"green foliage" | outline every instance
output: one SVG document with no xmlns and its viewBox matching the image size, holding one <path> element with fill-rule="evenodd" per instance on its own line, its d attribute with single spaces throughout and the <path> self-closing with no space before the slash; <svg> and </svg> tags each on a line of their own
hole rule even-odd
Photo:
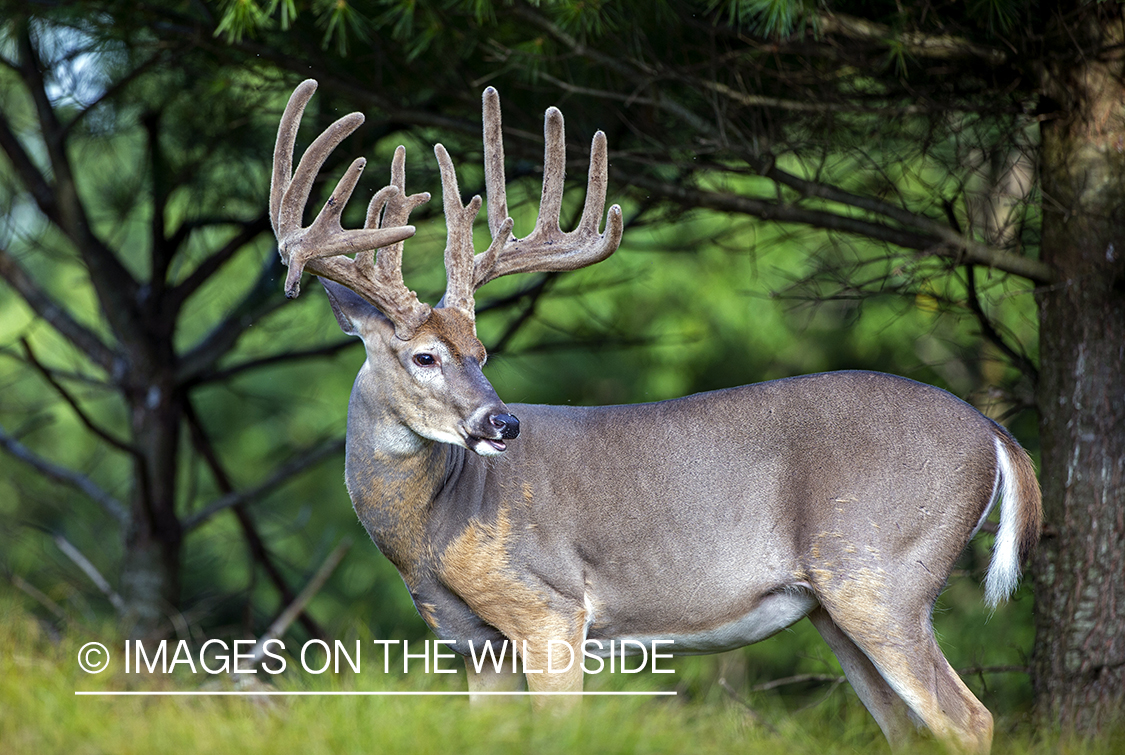
<svg viewBox="0 0 1125 755">
<path fill-rule="evenodd" d="M 263 9 L 257 0 L 227 0 L 219 22 L 214 32 L 216 36 L 224 35 L 228 41 L 236 43 L 241 42 L 244 36 L 254 33 L 269 26 L 273 12 L 278 11 L 287 21 L 292 3 L 282 3 L 279 9 L 277 2 L 272 2 L 267 9 Z"/>
<path fill-rule="evenodd" d="M 354 40 L 358 44 L 363 44 L 369 41 L 370 37 L 369 33 L 370 23 L 351 3 L 340 0 L 317 0 L 316 6 L 319 10 L 318 22 L 325 30 L 322 47 L 326 48 L 334 42 L 337 53 L 342 56 L 347 55 L 350 40 Z"/>
<path fill-rule="evenodd" d="M 1007 34 L 1034 9 L 1037 3 L 1020 2 L 1019 0 L 974 0 L 968 4 L 968 12 L 992 34 Z"/>
<path fill-rule="evenodd" d="M 277 14 L 279 18 L 279 24 L 281 29 L 286 30 L 290 27 L 298 12 L 295 0 L 271 0 L 265 11 L 267 16 L 272 17 Z"/>
<path fill-rule="evenodd" d="M 426 5 L 417 3 L 413 0 L 385 0 L 381 5 L 385 8 L 379 18 L 379 26 L 388 27 L 391 37 L 403 45 L 406 51 L 406 62 L 410 62 L 429 50 L 434 41 L 438 38 L 442 31 L 441 19 Z M 480 6 L 473 10 L 478 13 L 484 12 Z"/>
<path fill-rule="evenodd" d="M 765 37 L 784 37 L 801 30 L 810 20 L 815 21 L 810 11 L 815 10 L 817 3 L 804 0 L 709 0 L 708 12 L 720 9 L 719 16 L 732 26 L 751 30 L 755 33 Z"/>
<path fill-rule="evenodd" d="M 215 36 L 222 36 L 228 43 L 239 44 L 245 36 L 255 36 L 276 26 L 283 31 L 288 30 L 299 15 L 300 11 L 295 0 L 272 0 L 264 7 L 256 0 L 225 0 L 221 5 L 219 20 L 214 32 Z M 350 43 L 363 44 L 369 42 L 370 22 L 354 3 L 343 0 L 314 0 L 311 4 L 311 9 L 316 25 L 324 30 L 321 48 L 328 49 L 331 44 L 339 55 L 347 56 Z"/>
</svg>

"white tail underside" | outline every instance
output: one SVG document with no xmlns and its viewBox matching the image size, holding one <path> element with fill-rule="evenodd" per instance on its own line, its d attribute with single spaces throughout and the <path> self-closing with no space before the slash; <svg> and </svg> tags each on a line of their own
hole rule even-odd
<svg viewBox="0 0 1125 755">
<path fill-rule="evenodd" d="M 1007 451 L 1000 439 L 996 437 L 995 442 L 999 472 L 998 489 L 988 509 L 995 505 L 998 495 L 1000 499 L 1000 523 L 992 554 L 992 558 L 985 581 L 985 600 L 992 609 L 1007 599 L 1016 588 L 1020 575 L 1018 510 L 1020 499 L 1016 474 Z"/>
</svg>

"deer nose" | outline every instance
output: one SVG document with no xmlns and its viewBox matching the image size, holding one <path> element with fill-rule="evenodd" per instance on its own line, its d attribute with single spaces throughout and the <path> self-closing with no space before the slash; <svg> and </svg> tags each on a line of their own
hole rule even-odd
<svg viewBox="0 0 1125 755">
<path fill-rule="evenodd" d="M 490 417 L 490 423 L 495 429 L 499 431 L 502 438 L 507 439 L 513 439 L 518 437 L 520 431 L 518 418 L 513 415 L 507 414 L 498 414 Z"/>
</svg>

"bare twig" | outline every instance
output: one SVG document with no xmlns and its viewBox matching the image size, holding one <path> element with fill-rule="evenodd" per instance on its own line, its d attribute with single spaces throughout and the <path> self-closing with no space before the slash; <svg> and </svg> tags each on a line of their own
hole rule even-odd
<svg viewBox="0 0 1125 755">
<path fill-rule="evenodd" d="M 970 676 L 988 674 L 1011 673 L 1030 674 L 1031 670 L 1030 666 L 1013 665 L 999 665 L 995 666 L 982 666 L 966 667 L 955 670 L 961 676 Z"/>
<path fill-rule="evenodd" d="M 1039 283 L 1048 283 L 1056 278 L 1054 270 L 1045 263 L 978 242 L 964 234 L 958 229 L 878 199 L 848 192 L 836 186 L 807 180 L 783 170 L 771 164 L 763 175 L 791 188 L 805 196 L 821 198 L 879 214 L 908 228 L 914 228 L 934 238 L 927 244 L 930 249 L 946 244 L 951 253 L 938 255 L 965 260 L 1022 276 Z"/>
<path fill-rule="evenodd" d="M 1008 344 L 994 326 L 984 311 L 976 290 L 975 273 L 975 266 L 971 264 L 965 266 L 967 274 L 966 285 L 967 296 L 969 307 L 976 317 L 985 338 L 992 343 L 1024 374 L 1036 385 L 1039 377 L 1038 370 L 1026 355 L 1018 352 Z"/>
<path fill-rule="evenodd" d="M 777 734 L 777 729 L 771 724 L 759 713 L 741 696 L 737 692 L 724 677 L 720 677 L 718 683 L 721 689 L 733 700 L 738 703 L 746 710 L 748 715 L 760 726 L 768 730 L 772 733 Z"/>
<path fill-rule="evenodd" d="M 777 679 L 755 685 L 749 688 L 748 692 L 755 693 L 769 691 L 785 686 L 813 683 L 838 685 L 848 680 L 845 675 L 805 673 Z M 956 673 L 962 677 L 998 673 L 1030 673 L 1030 667 L 1015 665 L 998 665 L 996 666 L 976 666 L 957 669 Z M 720 683 L 726 689 L 733 694 L 725 680 L 720 678 Z"/>
<path fill-rule="evenodd" d="M 252 650 L 250 663 L 252 667 L 260 662 L 265 652 L 267 642 L 280 638 L 288 629 L 294 619 L 304 611 L 305 607 L 320 590 L 347 553 L 351 546 L 351 540 L 346 538 L 332 551 L 293 602 L 284 609 L 259 639 Z"/>
<path fill-rule="evenodd" d="M 527 302 L 517 316 L 508 325 L 505 330 L 488 349 L 489 353 L 495 356 L 501 354 L 519 331 L 532 319 L 539 301 L 557 277 L 556 273 L 549 273 L 544 276 L 533 286 L 518 292 L 519 298 L 527 297 Z M 483 308 L 477 310 L 478 314 Z"/>
<path fill-rule="evenodd" d="M 59 619 L 65 622 L 69 620 L 68 616 L 61 606 L 33 585 L 26 581 L 18 574 L 11 573 L 8 576 L 9 581 L 18 589 L 26 594 L 45 608 Z"/>
<path fill-rule="evenodd" d="M 846 681 L 846 677 L 839 675 L 806 673 L 782 678 L 759 684 L 750 688 L 749 692 L 764 692 L 784 686 L 809 683 L 811 682 L 837 684 L 841 682 Z"/>
<path fill-rule="evenodd" d="M 991 65 L 1001 65 L 1007 62 L 1009 56 L 1003 50 L 978 44 L 963 38 L 948 34 L 931 34 L 915 31 L 895 32 L 890 27 L 863 19 L 839 13 L 824 13 L 817 16 L 817 24 L 820 32 L 826 34 L 837 34 L 856 40 L 872 42 L 889 46 L 892 42 L 902 47 L 904 52 L 913 57 L 943 60 L 962 58 L 975 58 Z"/>
<path fill-rule="evenodd" d="M 61 534 L 55 534 L 53 539 L 61 551 L 83 571 L 107 598 L 119 614 L 124 614 L 127 608 L 124 601 L 97 569 L 80 551 Z"/>
<path fill-rule="evenodd" d="M 232 508 L 241 527 L 252 557 L 256 561 L 261 564 L 264 570 L 280 592 L 283 603 L 288 604 L 294 600 L 294 595 L 278 569 L 265 543 L 255 528 L 253 519 L 244 504 L 235 504 Z M 225 494 L 234 493 L 234 485 L 218 457 L 214 447 L 194 408 L 192 403 L 189 399 L 185 404 L 184 411 L 193 444 L 206 463 L 220 491 Z M 302 613 L 300 617 L 302 624 L 311 635 L 322 638 L 325 634 L 321 627 L 307 614 Z"/>
<path fill-rule="evenodd" d="M 831 683 L 827 691 L 818 699 L 804 706 L 797 711 L 799 712 L 811 709 L 820 705 L 829 699 L 839 686 L 846 681 L 846 677 L 838 677 L 835 681 Z"/>
<path fill-rule="evenodd" d="M 692 188 L 679 183 L 667 182 L 641 175 L 630 175 L 622 179 L 628 183 L 690 206 L 749 215 L 772 221 L 795 223 L 821 228 L 858 234 L 884 241 L 906 248 L 922 250 L 930 250 L 940 242 L 932 236 L 854 217 L 802 207 L 798 205 L 746 197 L 728 192 L 717 192 Z"/>
<path fill-rule="evenodd" d="M 797 112 L 835 112 L 903 115 L 928 112 L 929 108 L 923 105 L 891 105 L 880 107 L 863 106 L 844 102 L 812 101 L 800 101 L 740 92 L 720 82 L 707 78 L 690 79 L 676 77 L 686 85 L 703 87 L 747 107 L 772 108 Z M 577 85 L 540 71 L 538 77 L 569 93 L 624 102 L 630 105 L 648 105 L 662 107 L 669 105 L 667 98 L 646 97 L 630 92 L 618 92 Z"/>
</svg>

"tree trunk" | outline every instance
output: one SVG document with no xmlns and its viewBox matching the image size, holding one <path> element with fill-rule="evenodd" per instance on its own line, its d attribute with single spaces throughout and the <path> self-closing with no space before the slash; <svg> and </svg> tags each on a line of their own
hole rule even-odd
<svg viewBox="0 0 1125 755">
<path fill-rule="evenodd" d="M 180 559 L 183 532 L 175 510 L 179 437 L 183 415 L 178 395 L 170 379 L 149 384 L 133 404 L 134 437 L 139 453 L 136 462 L 134 501 L 131 522 L 125 533 L 124 554 L 120 583 L 127 614 L 125 618 L 133 636 L 146 637 L 161 634 L 167 630 L 169 613 L 179 609 Z"/>
<path fill-rule="evenodd" d="M 1125 90 L 1119 54 L 1102 57 L 1074 55 L 1075 67 L 1047 72 L 1046 90 L 1053 95 L 1062 118 L 1044 121 L 1041 130 L 1041 177 L 1043 192 L 1043 259 L 1057 269 L 1059 280 L 1039 294 L 1041 375 L 1039 393 L 1045 532 L 1034 561 L 1037 634 L 1033 654 L 1033 680 L 1037 718 L 1043 724 L 1091 736 L 1121 717 L 1125 707 Z M 1120 19 L 1098 25 L 1088 18 L 1090 28 L 1075 30 L 1085 50 L 1104 50 L 1122 37 Z"/>
<path fill-rule="evenodd" d="M 124 620 L 131 637 L 142 638 L 163 634 L 169 626 L 168 618 L 170 612 L 178 609 L 180 542 L 162 541 L 146 524 L 136 523 L 126 532 L 119 584 L 125 606 Z"/>
</svg>

